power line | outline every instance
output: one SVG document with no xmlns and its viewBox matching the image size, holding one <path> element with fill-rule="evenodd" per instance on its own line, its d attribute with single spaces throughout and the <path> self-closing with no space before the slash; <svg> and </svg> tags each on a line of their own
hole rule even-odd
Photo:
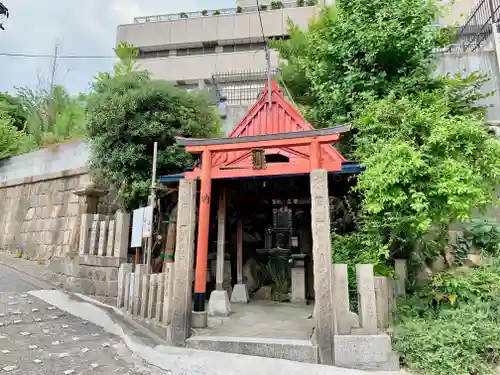
<svg viewBox="0 0 500 375">
<path fill-rule="evenodd" d="M 29 58 L 45 58 L 54 59 L 56 56 L 53 54 L 38 54 L 18 53 L 0 52 L 0 56 L 6 57 Z M 117 56 L 105 55 L 57 55 L 57 59 L 115 59 Z"/>
<path fill-rule="evenodd" d="M 259 5 L 259 0 L 256 0 L 258 13 L 261 29 L 262 34 L 264 42 L 265 54 L 267 66 L 267 70 L 268 102 L 269 109 L 271 109 L 272 103 L 271 79 L 271 67 L 270 52 L 268 44 L 268 40 L 265 35 L 261 13 L 260 4 Z"/>
</svg>

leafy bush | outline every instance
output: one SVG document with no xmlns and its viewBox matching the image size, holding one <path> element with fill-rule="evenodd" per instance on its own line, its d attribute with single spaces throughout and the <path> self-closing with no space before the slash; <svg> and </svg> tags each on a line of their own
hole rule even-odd
<svg viewBox="0 0 500 375">
<path fill-rule="evenodd" d="M 0 160 L 28 151 L 35 147 L 33 140 L 27 135 L 24 132 L 20 131 L 7 119 L 0 118 Z"/>
<path fill-rule="evenodd" d="M 400 354 L 411 371 L 428 375 L 493 374 L 492 369 L 500 363 L 500 297 L 500 265 L 495 263 L 491 265 L 475 269 L 462 268 L 441 273 L 437 275 L 428 283 L 404 301 L 398 301 L 398 312 L 393 334 L 394 349 Z"/>
<path fill-rule="evenodd" d="M 483 219 L 473 219 L 470 223 L 464 224 L 464 238 L 470 241 L 471 245 L 484 252 L 489 255 L 499 255 L 500 251 L 500 223 L 491 220 Z"/>
<path fill-rule="evenodd" d="M 207 16 L 208 14 L 208 10 L 202 10 L 201 13 L 203 16 Z"/>
<path fill-rule="evenodd" d="M 275 0 L 270 3 L 271 9 L 273 9 L 274 10 L 283 8 L 283 3 L 281 1 L 277 1 Z"/>
<path fill-rule="evenodd" d="M 305 0 L 297 0 L 296 4 L 298 8 L 299 7 L 304 7 L 305 5 Z"/>
<path fill-rule="evenodd" d="M 212 15 L 216 16 L 221 14 L 220 11 L 217 10 L 213 12 Z"/>
<path fill-rule="evenodd" d="M 193 164 L 191 156 L 175 143 L 174 136 L 205 138 L 218 135 L 218 123 L 212 103 L 203 95 L 197 92 L 190 93 L 159 80 L 151 80 L 145 73 L 130 73 L 123 76 L 116 76 L 99 83 L 96 92 L 89 97 L 88 112 L 88 135 L 91 141 L 91 153 L 90 168 L 96 179 L 116 191 L 120 205 L 127 209 L 136 208 L 140 202 L 145 202 L 149 193 L 154 142 L 158 141 L 158 157 L 157 170 L 158 176 L 182 171 Z"/>
</svg>

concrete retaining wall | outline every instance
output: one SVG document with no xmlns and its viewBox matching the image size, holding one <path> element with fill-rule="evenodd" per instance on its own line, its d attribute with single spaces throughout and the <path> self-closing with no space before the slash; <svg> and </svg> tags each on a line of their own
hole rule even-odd
<svg viewBox="0 0 500 375">
<path fill-rule="evenodd" d="M 475 71 L 488 75 L 492 78 L 483 86 L 482 91 L 486 93 L 495 93 L 492 96 L 480 102 L 480 104 L 489 106 L 487 113 L 487 121 L 496 122 L 500 121 L 500 72 L 496 54 L 494 50 L 483 50 L 485 51 L 471 52 L 463 53 L 463 52 L 436 54 L 436 74 L 457 73 L 469 74 Z"/>
</svg>

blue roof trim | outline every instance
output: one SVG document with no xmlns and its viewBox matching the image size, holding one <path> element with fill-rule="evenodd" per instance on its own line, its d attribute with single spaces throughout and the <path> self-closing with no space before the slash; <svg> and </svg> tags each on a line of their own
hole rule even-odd
<svg viewBox="0 0 500 375">
<path fill-rule="evenodd" d="M 344 162 L 340 171 L 333 172 L 329 172 L 329 174 L 358 174 L 364 172 L 365 168 L 356 162 Z M 168 175 L 164 176 L 160 176 L 159 181 L 164 183 L 173 182 L 177 182 L 185 177 L 183 173 L 179 173 L 177 174 Z M 231 180 L 252 179 L 277 178 L 288 177 L 303 176 L 303 174 L 283 174 L 285 175 L 268 176 L 246 177 L 231 178 Z M 184 172 L 192 171 L 192 169 L 188 169 Z"/>
</svg>

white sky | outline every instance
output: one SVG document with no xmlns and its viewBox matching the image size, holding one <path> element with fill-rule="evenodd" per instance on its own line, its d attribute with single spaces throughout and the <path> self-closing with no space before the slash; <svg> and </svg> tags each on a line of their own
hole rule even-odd
<svg viewBox="0 0 500 375">
<path fill-rule="evenodd" d="M 88 0 L 84 1 L 66 0 L 1 0 L 9 10 L 11 16 L 4 26 L 6 30 L 0 32 L 0 53 L 52 54 L 57 40 L 60 44 L 59 54 L 73 55 L 112 55 L 116 36 L 116 27 L 120 24 L 132 22 L 134 17 L 158 14 L 162 14 L 235 7 L 235 0 Z M 28 58 L 0 56 L 0 91 L 13 91 L 15 87 L 27 86 L 35 88 L 39 82 L 46 85 L 49 80 L 52 63 L 51 58 Z M 56 83 L 65 85 L 71 92 L 82 92 L 88 90 L 89 83 L 97 72 L 111 70 L 113 59 L 106 60 L 59 60 L 56 77 Z"/>
</svg>

